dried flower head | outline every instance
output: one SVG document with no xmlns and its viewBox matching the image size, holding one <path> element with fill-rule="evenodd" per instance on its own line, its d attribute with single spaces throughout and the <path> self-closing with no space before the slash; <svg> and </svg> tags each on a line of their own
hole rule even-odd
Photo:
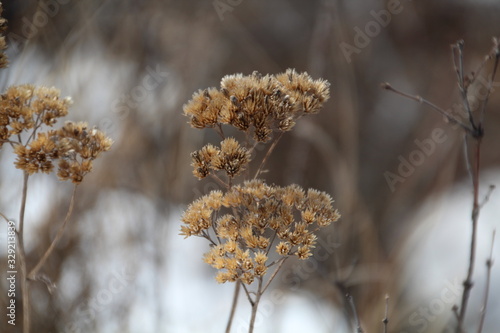
<svg viewBox="0 0 500 333">
<path fill-rule="evenodd" d="M 184 107 L 184 114 L 188 117 L 193 128 L 213 128 L 224 138 L 219 147 L 209 144 L 191 154 L 194 175 L 200 179 L 212 175 L 227 188 L 227 192 L 213 191 L 190 204 L 182 216 L 181 235 L 204 237 L 210 241 L 211 249 L 204 256 L 204 261 L 219 271 L 215 279 L 220 283 L 239 281 L 249 285 L 256 279 L 260 280 L 275 262 L 269 263 L 268 257 L 273 249 L 282 260 L 293 255 L 304 260 L 311 256 L 316 243 L 316 231 L 339 219 L 338 211 L 333 208 L 333 200 L 328 194 L 314 190 L 305 191 L 298 185 L 283 187 L 268 185 L 262 180 L 247 181 L 235 186 L 232 179 L 249 166 L 253 144 L 270 141 L 273 132 L 285 132 L 292 129 L 297 119 L 306 114 L 317 113 L 329 96 L 329 83 L 323 80 L 314 80 L 307 74 L 290 69 L 281 74 L 263 76 L 257 72 L 247 76 L 239 74 L 225 76 L 221 81 L 220 89 L 212 88 L 197 91 Z M 230 125 L 246 134 L 245 148 L 235 138 L 225 138 L 222 125 Z M 258 175 L 271 147 L 257 171 Z M 224 172 L 227 177 L 218 177 L 217 172 Z"/>
<path fill-rule="evenodd" d="M 69 97 L 63 98 L 60 97 L 60 91 L 54 88 L 41 87 L 37 87 L 28 84 L 9 87 L 5 93 L 0 96 L 0 149 L 4 143 L 7 142 L 11 136 L 30 131 L 44 124 L 48 126 L 53 126 L 58 118 L 66 116 L 68 112 L 68 108 L 72 102 Z"/>
<path fill-rule="evenodd" d="M 224 170 L 227 174 L 231 178 L 235 176 L 245 168 L 245 165 L 249 163 L 250 159 L 250 155 L 246 148 L 240 146 L 240 144 L 233 138 L 227 138 L 221 142 L 221 147 L 219 153 L 215 155 L 212 164 L 214 169 L 220 170 Z"/>
<path fill-rule="evenodd" d="M 85 122 L 75 123 L 68 121 L 65 125 L 54 133 L 54 138 L 57 143 L 59 151 L 58 176 L 60 180 L 70 180 L 74 183 L 80 183 L 85 175 L 92 170 L 92 161 L 98 157 L 101 153 L 109 150 L 113 142 L 110 138 L 106 137 L 104 133 L 94 128 L 90 130 Z"/>
<path fill-rule="evenodd" d="M 239 279 L 245 283 L 251 283 L 255 277 L 264 275 L 268 267 L 266 254 L 273 245 L 273 240 L 277 239 L 279 243 L 274 250 L 281 256 L 296 256 L 301 259 L 307 259 L 311 254 L 316 242 L 315 231 L 337 220 L 340 216 L 337 210 L 333 208 L 333 201 L 328 194 L 311 189 L 306 192 L 297 185 L 283 187 L 266 185 L 262 180 L 253 180 L 234 186 L 227 192 L 214 191 L 193 202 L 183 214 L 181 232 L 186 237 L 194 235 L 210 238 L 210 230 L 215 231 L 216 244 L 205 256 L 205 261 L 220 271 L 216 278 L 218 282 L 235 281 Z M 214 204 L 215 199 L 221 204 Z"/>
<path fill-rule="evenodd" d="M 51 130 L 46 133 L 39 133 L 36 139 L 31 142 L 26 146 L 21 144 L 16 145 L 14 151 L 17 156 L 15 164 L 17 168 L 24 170 L 29 174 L 40 172 L 49 173 L 53 170 L 53 162 L 58 159 L 58 176 L 60 180 L 70 180 L 74 183 L 78 184 L 83 180 L 84 176 L 92 170 L 92 161 L 96 158 L 103 152 L 109 150 L 112 144 L 112 140 L 108 138 L 100 131 L 96 129 L 89 130 L 86 123 L 77 123 L 67 122 L 64 126 L 58 130 Z"/>
<path fill-rule="evenodd" d="M 250 161 L 250 154 L 246 148 L 240 146 L 240 144 L 233 138 L 226 138 L 221 143 L 220 148 L 207 143 L 201 150 L 196 151 L 191 154 L 192 159 L 193 173 L 197 178 L 201 179 L 205 177 L 213 170 L 223 170 L 231 178 L 233 178 L 246 168 L 246 166 Z"/>
<path fill-rule="evenodd" d="M 244 131 L 253 130 L 254 141 L 265 142 L 269 140 L 273 131 L 285 132 L 291 130 L 295 124 L 296 119 L 305 114 L 316 113 L 329 98 L 329 83 L 324 80 L 314 80 L 306 73 L 297 73 L 294 69 L 289 69 L 284 73 L 276 75 L 267 75 L 263 76 L 257 72 L 247 76 L 237 74 L 225 76 L 221 81 L 221 89 L 211 88 L 196 92 L 188 103 L 184 107 L 184 114 L 190 118 L 191 127 L 202 128 L 218 126 L 222 124 L 232 125 L 239 130 Z"/>
<path fill-rule="evenodd" d="M 17 157 L 15 164 L 17 168 L 25 170 L 29 174 L 40 172 L 49 173 L 53 170 L 53 161 L 58 158 L 59 153 L 56 144 L 52 138 L 51 133 L 39 133 L 36 139 L 30 143 L 28 147 L 21 145 L 17 145 L 14 150 Z"/>
</svg>

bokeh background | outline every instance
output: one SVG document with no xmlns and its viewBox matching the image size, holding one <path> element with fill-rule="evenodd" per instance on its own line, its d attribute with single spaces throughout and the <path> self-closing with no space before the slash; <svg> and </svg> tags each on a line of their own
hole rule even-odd
<svg viewBox="0 0 500 333">
<path fill-rule="evenodd" d="M 465 42 L 465 69 L 475 70 L 492 47 L 492 36 L 500 36 L 500 4 L 496 1 L 344 1 L 340 0 L 212 1 L 127 1 L 22 0 L 2 2 L 7 20 L 10 66 L 0 72 L 0 87 L 25 83 L 55 86 L 74 100 L 68 119 L 90 122 L 109 134 L 115 140 L 114 148 L 101 159 L 78 190 L 75 211 L 62 240 L 42 271 L 58 287 L 50 293 L 43 283 L 32 283 L 33 332 L 221 332 L 225 328 L 233 286 L 216 284 L 213 270 L 200 260 L 207 245 L 201 240 L 179 237 L 180 215 L 189 202 L 217 187 L 209 181 L 199 181 L 191 175 L 190 152 L 217 138 L 213 132 L 191 129 L 181 111 L 195 90 L 216 86 L 227 73 L 279 73 L 291 68 L 331 82 L 331 98 L 319 114 L 301 119 L 293 131 L 283 137 L 269 161 L 266 181 L 281 185 L 296 183 L 332 193 L 343 219 L 323 233 L 317 250 L 326 255 L 308 262 L 289 261 L 264 300 L 255 332 L 353 332 L 353 313 L 338 285 L 349 289 L 365 332 L 381 332 L 386 298 L 389 294 L 389 332 L 440 332 L 454 323 L 451 307 L 459 303 L 461 284 L 466 272 L 472 203 L 471 186 L 464 160 L 462 131 L 445 124 L 441 116 L 417 103 L 380 89 L 380 83 L 387 81 L 399 89 L 422 96 L 446 109 L 454 110 L 461 104 L 449 46 L 462 38 Z M 67 210 L 72 185 L 59 182 L 54 175 L 37 175 L 30 180 L 26 234 L 28 265 L 33 265 L 50 243 Z M 475 284 L 467 321 L 468 329 L 476 329 L 484 291 L 485 269 L 493 228 L 500 226 L 500 196 L 493 191 L 482 213 Z M 500 85 L 498 77 L 488 104 L 483 145 L 481 194 L 486 195 L 489 184 L 499 183 Z M 17 220 L 23 175 L 13 165 L 14 156 L 6 145 L 0 151 L 0 212 Z M 393 184 L 387 181 L 388 172 L 397 175 L 402 163 L 420 149 L 417 142 L 429 142 L 436 128 L 445 137 L 414 168 Z M 492 271 L 492 287 L 485 332 L 492 332 L 500 323 L 500 270 L 497 264 Z M 480 103 L 484 98 L 485 80 L 491 72 L 490 62 L 471 91 L 471 100 Z M 245 332 L 250 310 L 242 297 L 233 331 Z M 9 326 L 3 318 L 0 324 L 1 332 L 20 332 L 21 312 L 19 305 L 18 327 Z M 0 304 L 4 310 L 7 301 L 5 273 L 2 269 Z M 1 245 L 6 243 L 6 226 L 1 225 Z M 1 246 L 2 268 L 6 264 L 6 246 Z M 499 244 L 493 253 L 500 257 Z"/>
</svg>

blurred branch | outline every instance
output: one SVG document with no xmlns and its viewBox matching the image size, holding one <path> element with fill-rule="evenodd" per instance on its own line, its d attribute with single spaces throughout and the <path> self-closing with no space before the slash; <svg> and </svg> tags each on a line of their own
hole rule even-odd
<svg viewBox="0 0 500 333">
<path fill-rule="evenodd" d="M 464 43 L 462 39 L 452 46 L 453 63 L 462 99 L 462 103 L 468 114 L 468 118 L 469 124 L 465 124 L 441 108 L 426 100 L 419 96 L 415 96 L 405 93 L 393 88 L 389 83 L 383 83 L 381 87 L 405 97 L 426 105 L 443 115 L 446 119 L 452 123 L 457 124 L 464 129 L 466 136 L 464 142 L 466 162 L 467 168 L 472 179 L 473 189 L 473 204 L 471 217 L 472 223 L 472 231 L 470 245 L 470 252 L 468 268 L 466 278 L 463 283 L 464 288 L 460 307 L 454 305 L 453 310 L 457 318 L 457 324 L 456 333 L 463 333 L 463 326 L 469 298 L 473 283 L 472 278 L 474 271 L 476 252 L 478 219 L 481 208 L 488 199 L 492 189 L 486 196 L 483 203 L 479 203 L 479 181 L 482 139 L 484 135 L 483 124 L 485 110 L 492 88 L 493 81 L 497 70 L 500 54 L 498 39 L 494 38 L 492 51 L 486 57 L 484 63 L 481 64 L 480 69 L 484 67 L 486 61 L 494 57 L 494 62 L 492 73 L 489 78 L 487 95 L 482 100 L 481 116 L 477 124 L 474 120 L 468 99 L 468 88 L 475 79 L 477 73 L 472 73 L 471 76 L 465 76 L 463 66 L 463 51 Z M 469 147 L 467 139 L 468 134 L 474 141 L 474 154 L 469 154 Z"/>
<path fill-rule="evenodd" d="M 30 313 L 28 276 L 27 271 L 26 262 L 26 258 L 24 246 L 24 239 L 23 235 L 24 229 L 24 222 L 25 212 L 27 197 L 29 174 L 24 170 L 23 177 L 23 186 L 21 204 L 19 216 L 19 229 L 17 232 L 17 237 L 19 248 L 19 254 L 21 273 L 21 288 L 23 304 L 23 333 L 29 333 L 30 329 Z"/>
<path fill-rule="evenodd" d="M 469 126 L 465 124 L 455 117 L 436 105 L 418 95 L 412 95 L 393 88 L 389 83 L 385 82 L 381 84 L 382 89 L 388 90 L 402 96 L 428 106 L 438 112 L 446 118 L 450 123 L 459 125 L 461 127 L 469 134 L 472 135 L 474 131 Z"/>
<path fill-rule="evenodd" d="M 457 75 L 457 80 L 462 99 L 463 104 L 467 112 L 469 118 L 469 122 L 473 130 L 477 129 L 472 113 L 468 99 L 468 95 L 467 94 L 469 85 L 466 82 L 464 75 L 463 62 L 463 53 L 464 41 L 460 39 L 456 44 L 452 45 L 452 58 L 454 66 L 455 71 Z"/>
<path fill-rule="evenodd" d="M 361 325 L 354 301 L 354 300 L 352 296 L 348 291 L 345 295 L 347 301 L 350 306 L 352 312 L 355 325 L 357 333 L 363 333 L 363 329 L 362 329 Z"/>
<path fill-rule="evenodd" d="M 384 333 L 388 333 L 388 324 L 389 320 L 388 315 L 389 299 L 389 295 L 387 294 L 386 293 L 385 300 L 385 315 L 383 321 L 382 321 L 384 325 Z"/>
<path fill-rule="evenodd" d="M 489 187 L 488 191 L 483 200 L 480 204 L 481 209 L 487 202 L 488 202 L 490 197 L 492 193 L 496 187 L 495 185 L 491 184 Z"/>
<path fill-rule="evenodd" d="M 260 174 L 262 172 L 262 168 L 263 168 L 268 158 L 273 151 L 277 144 L 281 138 L 283 136 L 284 132 L 280 132 L 276 138 L 272 143 L 263 159 L 262 160 L 253 178 L 253 179 L 257 179 L 257 178 Z"/>
<path fill-rule="evenodd" d="M 493 264 L 493 252 L 495 237 L 496 230 L 494 230 L 492 235 L 492 239 L 489 258 L 488 258 L 486 262 L 487 272 L 486 285 L 485 289 L 483 305 L 481 309 L 481 313 L 480 322 L 477 333 L 481 333 L 483 328 L 486 312 L 486 310 L 488 302 L 489 293 L 491 278 L 491 271 Z"/>
<path fill-rule="evenodd" d="M 226 328 L 225 333 L 230 333 L 232 324 L 237 305 L 238 298 L 241 286 L 241 281 L 237 280 L 235 284 L 235 288 L 234 292 L 233 297 L 230 314 Z"/>
<path fill-rule="evenodd" d="M 262 293 L 266 291 L 270 284 L 276 276 L 281 267 L 288 257 L 283 257 L 278 260 L 278 266 L 273 273 L 267 282 L 262 289 Z"/>
</svg>

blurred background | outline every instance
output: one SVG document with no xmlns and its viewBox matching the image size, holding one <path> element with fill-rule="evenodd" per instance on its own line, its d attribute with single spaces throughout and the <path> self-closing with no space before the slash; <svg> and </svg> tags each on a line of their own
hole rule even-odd
<svg viewBox="0 0 500 333">
<path fill-rule="evenodd" d="M 74 213 L 63 238 L 41 272 L 58 287 L 50 293 L 43 283 L 32 283 L 33 332 L 224 332 L 234 286 L 216 284 L 214 270 L 200 260 L 208 245 L 203 240 L 179 236 L 180 214 L 191 201 L 218 187 L 213 182 L 194 179 L 190 165 L 190 152 L 217 138 L 212 131 L 191 129 L 181 109 L 196 90 L 218 86 L 224 74 L 257 72 L 276 74 L 291 68 L 331 82 L 331 97 L 319 114 L 301 119 L 281 140 L 268 163 L 267 182 L 282 185 L 296 183 L 331 193 L 343 218 L 321 235 L 316 259 L 304 262 L 289 260 L 262 302 L 255 332 L 353 332 L 353 313 L 338 285 L 349 289 L 365 332 L 382 332 L 386 298 L 389 294 L 389 332 L 441 332 L 454 325 L 451 308 L 460 302 L 462 283 L 466 273 L 473 191 L 464 160 L 462 131 L 446 124 L 435 111 L 379 88 L 385 80 L 403 91 L 422 96 L 448 110 L 458 113 L 461 104 L 449 46 L 462 38 L 465 42 L 465 69 L 474 71 L 492 47 L 492 36 L 500 36 L 500 4 L 496 1 L 343 1 L 339 0 L 213 1 L 120 1 L 25 0 L 3 2 L 10 66 L 0 72 L 1 91 L 10 85 L 28 83 L 57 87 L 74 101 L 67 119 L 89 122 L 109 134 L 115 141 L 112 150 L 101 158 L 79 188 Z M 54 175 L 36 175 L 30 178 L 25 242 L 29 265 L 34 265 L 51 242 L 67 211 L 72 185 L 59 182 Z M 490 250 L 492 230 L 500 225 L 500 195 L 493 191 L 481 215 L 476 271 L 466 327 L 471 330 L 477 327 L 486 277 L 485 262 Z M 489 184 L 499 183 L 500 83 L 498 76 L 488 103 L 483 143 L 481 196 L 486 195 Z M 12 150 L 5 145 L 0 151 L 0 212 L 17 221 L 21 195 L 22 173 L 14 167 Z M 492 271 L 491 297 L 484 332 L 492 332 L 500 323 L 500 270 L 497 264 Z M 488 63 L 470 92 L 471 103 L 478 109 L 484 99 L 487 79 L 493 67 Z M 233 332 L 246 332 L 250 313 L 246 300 L 241 297 Z M 0 304 L 5 309 L 7 297 L 6 271 L 2 269 Z M 16 328 L 1 320 L 1 332 L 21 332 L 21 310 Z M 0 225 L 1 245 L 6 243 L 7 227 Z M 6 267 L 6 245 L 0 248 L 2 267 Z M 497 243 L 493 256 L 500 257 L 500 247 Z"/>
</svg>

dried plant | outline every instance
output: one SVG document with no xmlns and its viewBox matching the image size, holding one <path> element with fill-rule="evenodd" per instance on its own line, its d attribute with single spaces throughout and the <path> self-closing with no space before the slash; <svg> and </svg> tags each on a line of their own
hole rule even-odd
<svg viewBox="0 0 500 333">
<path fill-rule="evenodd" d="M 382 88 L 425 105 L 442 115 L 445 121 L 462 129 L 464 133 L 464 151 L 467 169 L 471 180 L 473 197 L 471 217 L 472 230 L 469 250 L 468 267 L 466 277 L 463 283 L 463 290 L 460 304 L 452 307 L 457 321 L 455 329 L 455 333 L 464 333 L 465 319 L 471 291 L 474 285 L 473 277 L 476 259 L 478 225 L 480 212 L 483 206 L 488 200 L 494 186 L 490 186 L 489 191 L 482 201 L 479 197 L 482 141 L 484 137 L 485 115 L 490 95 L 493 90 L 493 84 L 500 60 L 500 42 L 499 38 L 492 38 L 492 49 L 487 53 L 477 69 L 469 74 L 464 71 L 464 41 L 461 40 L 452 45 L 452 57 L 454 70 L 457 76 L 457 81 L 462 103 L 462 113 L 454 114 L 436 105 L 420 96 L 408 94 L 392 87 L 389 83 L 383 83 Z M 491 72 L 488 76 L 486 94 L 478 108 L 473 108 L 469 99 L 469 88 L 474 84 L 489 61 L 493 62 Z M 485 295 L 477 332 L 481 332 L 483 327 L 488 299 L 488 294 L 492 261 L 491 254 L 486 264 L 488 273 Z M 473 142 L 472 148 L 469 141 Z"/>
<path fill-rule="evenodd" d="M 50 292 L 54 284 L 46 276 L 39 273 L 48 258 L 62 236 L 73 209 L 77 187 L 92 169 L 92 163 L 101 153 L 110 150 L 113 141 L 96 128 L 89 128 L 87 124 L 82 122 L 78 123 L 67 121 L 61 128 L 53 129 L 59 118 L 65 117 L 72 102 L 69 97 L 61 98 L 59 89 L 54 88 L 42 87 L 26 84 L 9 87 L 0 97 L 0 149 L 4 149 L 4 144 L 11 145 L 16 156 L 15 167 L 23 171 L 23 186 L 18 225 L 15 231 L 17 242 L 17 251 L 12 253 L 13 257 L 18 254 L 23 306 L 23 332 L 28 333 L 30 329 L 30 313 L 29 286 L 32 281 L 40 281 L 46 284 Z M 56 161 L 58 169 L 57 175 L 60 180 L 71 180 L 74 186 L 67 214 L 50 245 L 34 267 L 28 271 L 24 240 L 24 218 L 26 209 L 29 177 L 36 173 L 49 173 L 53 171 Z M 5 39 L 0 37 L 0 67 L 6 67 L 7 62 L 6 56 L 2 52 L 5 48 Z M 14 259 L 11 264 L 9 259 L 8 271 L 17 272 L 17 265 Z M 0 212 L 1 217 L 8 223 L 9 227 L 15 223 Z M 5 30 L 5 20 L 0 18 L 0 30 Z"/>
<path fill-rule="evenodd" d="M 216 279 L 219 283 L 236 282 L 235 294 L 226 332 L 230 332 L 239 292 L 242 285 L 252 308 L 249 332 L 253 331 L 259 300 L 287 258 L 295 256 L 303 260 L 309 258 L 316 243 L 318 230 L 338 220 L 340 216 L 328 194 L 312 189 L 306 191 L 296 184 L 284 187 L 266 184 L 264 180 L 258 179 L 265 162 L 283 133 L 292 129 L 297 119 L 304 115 L 317 113 L 329 96 L 329 83 L 323 80 L 314 80 L 306 73 L 299 73 L 289 68 L 285 73 L 263 76 L 256 72 L 247 76 L 240 74 L 226 76 L 221 80 L 221 89 L 211 88 L 198 91 L 184 107 L 184 114 L 189 117 L 191 126 L 198 129 L 214 128 L 222 139 L 219 147 L 209 144 L 192 153 L 193 175 L 200 179 L 210 176 L 223 186 L 224 191 L 214 190 L 191 203 L 182 217 L 181 235 L 203 237 L 209 241 L 211 248 L 204 256 L 204 261 L 218 270 Z M 259 144 L 266 144 L 272 142 L 262 159 L 253 178 L 249 178 L 250 163 Z M 229 125 L 244 133 L 244 141 L 240 142 L 233 137 L 225 137 L 223 125 Z M 236 183 L 235 179 L 242 173 L 247 173 L 241 183 Z M 255 291 L 251 292 L 249 287 L 257 283 Z"/>
</svg>

